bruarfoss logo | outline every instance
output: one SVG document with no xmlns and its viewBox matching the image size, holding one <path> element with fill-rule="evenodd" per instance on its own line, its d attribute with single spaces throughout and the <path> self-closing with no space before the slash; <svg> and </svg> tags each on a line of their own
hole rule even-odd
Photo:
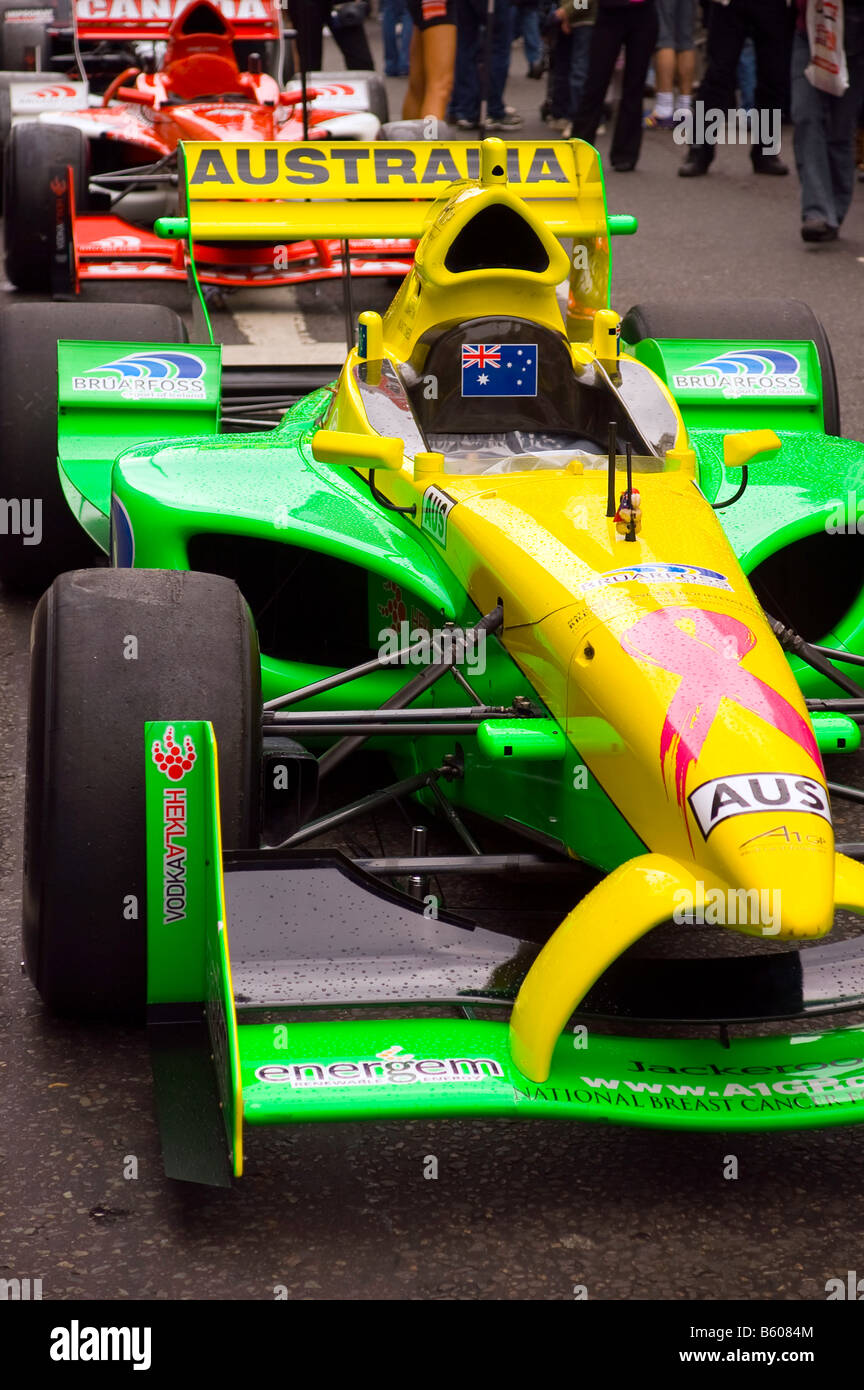
<svg viewBox="0 0 864 1390">
<path fill-rule="evenodd" d="M 725 397 L 734 397 L 745 395 L 799 395 L 805 393 L 801 377 L 801 364 L 798 357 L 784 349 L 755 348 L 735 350 L 723 353 L 687 368 L 673 377 L 674 387 L 688 389 L 720 389 Z"/>
<path fill-rule="evenodd" d="M 75 391 L 91 393 L 99 392 L 119 394 L 123 399 L 136 399 L 174 397 L 181 399 L 202 399 L 205 394 L 205 363 L 201 357 L 191 352 L 162 350 L 151 352 L 136 352 L 88 369 L 71 380 Z"/>
</svg>

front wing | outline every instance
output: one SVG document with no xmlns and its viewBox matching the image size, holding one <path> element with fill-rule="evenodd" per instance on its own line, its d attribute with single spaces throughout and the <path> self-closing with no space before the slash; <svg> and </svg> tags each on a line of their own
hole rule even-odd
<svg viewBox="0 0 864 1390">
<path fill-rule="evenodd" d="M 162 238 L 111 215 L 73 215 L 71 240 L 74 254 L 74 278 L 78 286 L 89 281 L 129 280 L 186 281 L 188 276 L 184 244 L 179 240 Z M 316 281 L 342 279 L 345 271 L 342 242 L 334 239 L 304 240 L 275 245 L 239 246 L 230 244 L 208 245 L 196 243 L 193 250 L 200 284 L 224 288 L 273 287 Z M 404 237 L 379 240 L 353 239 L 349 242 L 351 277 L 385 276 L 402 279 L 411 270 L 415 242 Z"/>
<path fill-rule="evenodd" d="M 483 1117 L 597 1120 L 693 1130 L 732 1130 L 806 1128 L 864 1120 L 864 1030 L 803 1031 L 813 1017 L 864 1006 L 864 958 L 856 944 L 813 948 L 738 961 L 617 963 L 597 984 L 556 1045 L 549 1079 L 540 1086 L 524 1077 L 512 1060 L 508 1012 L 539 948 L 445 915 L 430 920 L 419 903 L 379 884 L 342 856 L 302 851 L 221 854 L 214 736 L 209 723 L 159 721 L 146 727 L 148 834 L 148 1014 L 166 1172 L 173 1177 L 221 1184 L 242 1173 L 244 1126 L 311 1121 Z M 714 1037 L 615 1036 L 608 1029 L 614 1018 L 656 1023 L 694 1022 L 694 1008 Z M 802 1032 L 729 1038 L 729 1027 L 754 1018 L 761 999 L 765 1019 L 797 1019 Z M 192 765 L 176 782 L 157 764 L 167 746 L 194 750 Z M 341 1012 L 363 1009 L 363 1020 L 295 1019 L 298 1010 Z"/>
</svg>

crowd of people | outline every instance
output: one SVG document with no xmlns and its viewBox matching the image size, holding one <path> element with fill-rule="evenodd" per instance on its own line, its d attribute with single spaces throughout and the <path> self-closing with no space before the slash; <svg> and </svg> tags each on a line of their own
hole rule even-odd
<svg viewBox="0 0 864 1390">
<path fill-rule="evenodd" d="M 746 143 L 755 175 L 786 176 L 790 168 L 779 154 L 781 126 L 791 124 L 794 158 L 801 189 L 801 236 L 808 244 L 835 241 L 852 200 L 856 174 L 864 180 L 864 0 L 559 0 L 377 0 L 387 76 L 408 78 L 403 118 L 433 117 L 461 131 L 519 131 L 524 118 L 505 98 L 513 54 L 522 47 L 529 77 L 547 82 L 539 113 L 554 132 L 594 142 L 615 113 L 608 160 L 614 170 L 627 173 L 637 167 L 645 129 L 670 132 L 686 150 L 678 171 L 685 179 L 708 175 L 718 143 Z M 372 0 L 287 0 L 303 63 L 310 70 L 320 66 L 322 30 L 328 24 L 349 69 L 371 69 L 374 65 L 364 25 Z M 645 111 L 646 93 L 653 96 L 653 108 Z"/>
</svg>

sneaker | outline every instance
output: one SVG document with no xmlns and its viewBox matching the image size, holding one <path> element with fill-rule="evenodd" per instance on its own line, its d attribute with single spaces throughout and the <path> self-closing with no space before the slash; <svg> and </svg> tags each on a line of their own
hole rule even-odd
<svg viewBox="0 0 864 1390">
<path fill-rule="evenodd" d="M 644 118 L 644 127 L 648 129 L 673 130 L 676 123 L 675 116 L 659 116 L 656 112 L 652 112 Z"/>
<path fill-rule="evenodd" d="M 479 124 L 478 120 L 471 120 L 464 118 L 460 118 L 455 121 L 456 127 L 461 130 L 476 130 Z"/>
<path fill-rule="evenodd" d="M 504 113 L 498 117 L 489 117 L 486 121 L 486 128 L 490 130 L 501 129 L 514 129 L 522 126 L 524 123 L 523 117 L 511 108 L 505 108 Z"/>
</svg>

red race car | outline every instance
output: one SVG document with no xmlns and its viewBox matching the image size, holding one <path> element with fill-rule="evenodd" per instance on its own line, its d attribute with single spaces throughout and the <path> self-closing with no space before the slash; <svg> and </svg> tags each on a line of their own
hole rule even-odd
<svg viewBox="0 0 864 1390">
<path fill-rule="evenodd" d="M 76 0 L 74 17 L 78 51 L 113 41 L 138 62 L 115 75 L 100 97 L 91 98 L 84 69 L 76 80 L 46 76 L 45 85 L 9 80 L 12 127 L 6 144 L 4 177 L 6 272 L 18 289 L 66 295 L 91 280 L 186 280 L 187 267 L 182 244 L 154 236 L 154 219 L 178 212 L 178 148 L 180 141 L 378 139 L 386 117 L 386 91 L 374 73 L 314 74 L 285 88 L 266 70 L 256 47 L 279 54 L 274 69 L 281 73 L 283 37 L 276 0 Z M 290 229 L 284 241 L 195 247 L 200 282 L 221 287 L 280 285 L 341 276 L 345 242 L 290 240 Z M 405 239 L 350 241 L 351 275 L 404 276 L 412 263 L 414 243 Z M 245 54 L 246 70 L 240 70 L 237 53 Z"/>
</svg>

